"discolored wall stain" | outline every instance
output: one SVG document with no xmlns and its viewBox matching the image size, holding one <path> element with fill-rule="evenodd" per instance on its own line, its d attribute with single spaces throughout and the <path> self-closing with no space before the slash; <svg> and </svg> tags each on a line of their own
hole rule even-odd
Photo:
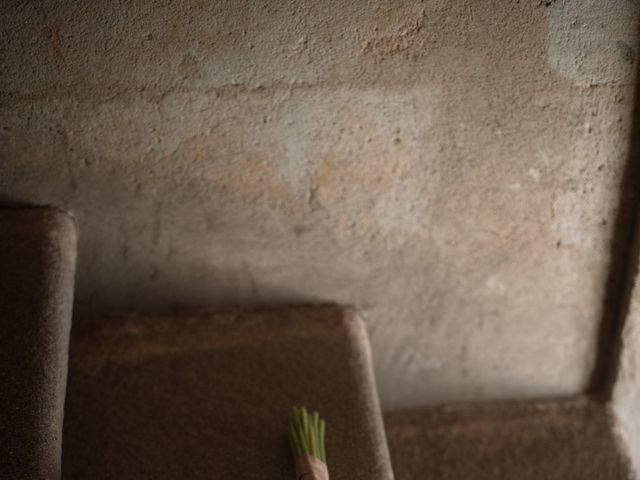
<svg viewBox="0 0 640 480">
<path fill-rule="evenodd" d="M 545 11 L 549 24 L 549 65 L 564 76 L 584 86 L 611 83 L 628 83 L 632 80 L 634 72 L 633 64 L 636 56 L 634 50 L 637 40 L 637 6 L 634 1 L 620 0 L 607 2 L 593 1 L 568 0 L 552 2 Z"/>
</svg>

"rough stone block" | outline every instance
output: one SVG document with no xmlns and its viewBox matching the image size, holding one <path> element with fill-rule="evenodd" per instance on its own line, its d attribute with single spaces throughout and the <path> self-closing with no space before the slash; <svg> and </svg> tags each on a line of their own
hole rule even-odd
<svg viewBox="0 0 640 480">
<path fill-rule="evenodd" d="M 392 413 L 385 416 L 387 434 L 396 480 L 434 479 L 443 480 L 621 480 L 634 478 L 615 432 L 613 420 L 608 408 L 582 399 L 578 400 L 540 403 L 508 403 L 491 405 L 442 407 Z"/>
<path fill-rule="evenodd" d="M 352 312 L 330 307 L 205 314 L 167 318 L 132 317 L 106 320 L 73 332 L 70 359 L 70 379 L 65 423 L 63 468 L 66 479 L 209 479 L 294 479 L 293 461 L 286 438 L 286 422 L 292 406 L 300 404 L 319 411 L 327 420 L 327 456 L 332 479 L 389 480 L 392 476 L 371 365 L 368 340 L 362 323 Z"/>
<path fill-rule="evenodd" d="M 0 479 L 39 480 L 54 480 L 60 478 L 61 462 L 62 420 L 66 385 L 68 344 L 71 321 L 76 251 L 76 232 L 74 222 L 64 213 L 48 208 L 7 208 L 0 211 Z"/>
</svg>

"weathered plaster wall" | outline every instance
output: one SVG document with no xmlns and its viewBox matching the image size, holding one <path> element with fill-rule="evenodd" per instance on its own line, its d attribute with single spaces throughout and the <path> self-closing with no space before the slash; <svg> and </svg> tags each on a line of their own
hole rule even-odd
<svg viewBox="0 0 640 480">
<path fill-rule="evenodd" d="M 640 260 L 637 243 L 640 238 L 640 233 L 636 224 L 635 241 L 629 260 L 629 274 L 632 285 L 629 285 L 628 299 L 624 298 L 626 309 L 622 312 L 624 324 L 616 351 L 617 359 L 612 365 L 617 369 L 613 378 L 612 404 L 614 412 L 618 418 L 619 432 L 623 438 L 636 473 L 640 476 L 640 282 L 638 277 L 640 273 Z M 640 139 L 634 139 L 635 154 L 639 152 L 636 147 L 640 146 Z M 640 117 L 640 111 L 636 111 L 636 117 Z"/>
<path fill-rule="evenodd" d="M 626 444 L 636 472 L 640 473 L 640 286 L 637 281 L 632 294 L 630 309 L 623 335 L 623 345 L 620 368 L 614 393 L 613 402 L 614 410 L 620 420 L 619 427 Z"/>
<path fill-rule="evenodd" d="M 4 1 L 0 7 L 0 194 L 5 201 L 51 203 L 73 210 L 81 227 L 76 319 L 115 309 L 165 310 L 178 307 L 322 300 L 353 304 L 366 312 L 383 403 L 388 408 L 441 401 L 573 394 L 584 389 L 592 368 L 609 254 L 608 247 L 627 142 L 636 27 L 635 1 L 627 0 L 585 1 L 308 1 L 248 0 L 169 2 L 76 1 L 63 3 Z"/>
</svg>

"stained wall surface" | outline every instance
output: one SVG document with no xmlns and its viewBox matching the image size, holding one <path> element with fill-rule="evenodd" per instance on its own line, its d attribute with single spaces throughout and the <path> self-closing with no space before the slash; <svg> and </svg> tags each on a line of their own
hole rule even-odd
<svg viewBox="0 0 640 480">
<path fill-rule="evenodd" d="M 363 310 L 371 336 L 381 398 L 385 409 L 449 401 L 566 395 L 583 391 L 592 372 L 620 180 L 626 157 L 636 44 L 636 3 L 630 0 L 552 0 L 300 1 L 256 0 L 127 2 L 112 0 L 62 2 L 7 0 L 0 7 L 0 198 L 3 202 L 53 204 L 73 211 L 80 224 L 76 321 L 114 310 L 158 311 L 236 304 L 264 305 L 316 301 L 347 303 Z"/>
</svg>

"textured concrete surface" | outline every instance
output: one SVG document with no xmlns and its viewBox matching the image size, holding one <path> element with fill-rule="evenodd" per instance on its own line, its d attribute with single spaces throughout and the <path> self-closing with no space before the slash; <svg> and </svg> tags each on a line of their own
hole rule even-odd
<svg viewBox="0 0 640 480">
<path fill-rule="evenodd" d="M 74 330 L 71 342 L 68 395 L 64 432 L 63 470 L 65 479 L 212 479 L 294 479 L 294 462 L 287 440 L 287 419 L 293 405 L 303 405 L 320 412 L 327 422 L 326 451 L 332 480 L 392 480 L 391 469 L 374 380 L 368 339 L 362 322 L 352 312 L 330 307 L 248 312 L 235 312 L 159 318 L 120 318 L 95 329 Z"/>
<path fill-rule="evenodd" d="M 130 309 L 165 312 L 181 306 L 260 305 L 319 300 L 351 304 L 366 312 L 383 403 L 390 408 L 443 401 L 573 394 L 584 390 L 592 369 L 618 184 L 625 156 L 636 44 L 636 4 L 627 0 L 500 1 L 444 0 L 327 1 L 229 0 L 217 2 L 7 1 L 0 8 L 0 198 L 13 202 L 53 203 L 72 210 L 81 224 L 77 301 L 79 320 L 107 310 Z"/>
<path fill-rule="evenodd" d="M 22 480 L 59 480 L 61 476 L 61 449 L 64 405 L 76 254 L 76 232 L 74 222 L 63 213 L 52 209 L 0 209 L 0 478 Z"/>
<path fill-rule="evenodd" d="M 629 308 L 622 337 L 619 369 L 613 393 L 613 404 L 614 410 L 619 420 L 619 428 L 626 444 L 636 472 L 640 478 L 640 286 L 636 275 L 635 284 L 631 292 Z"/>
<path fill-rule="evenodd" d="M 396 480 L 413 480 L 417 478 L 432 478 L 442 480 L 540 480 L 625 480 L 635 478 L 631 473 L 626 455 L 621 449 L 614 430 L 612 416 L 607 408 L 582 400 L 536 403 L 509 403 L 496 405 L 444 407 L 394 413 L 384 416 Z"/>
</svg>

